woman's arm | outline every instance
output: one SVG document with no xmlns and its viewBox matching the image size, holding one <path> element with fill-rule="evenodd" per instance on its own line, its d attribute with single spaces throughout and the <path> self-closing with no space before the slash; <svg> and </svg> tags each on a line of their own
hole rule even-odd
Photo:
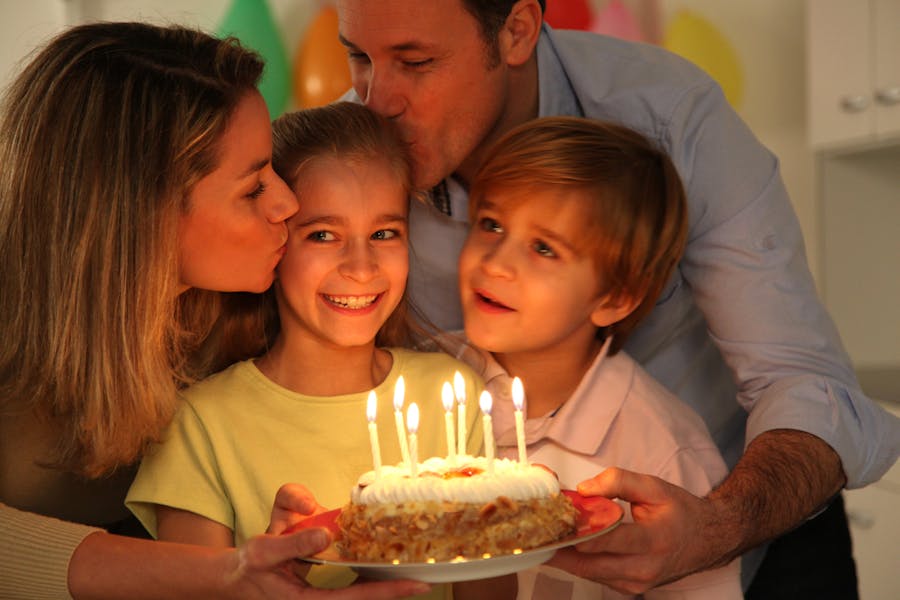
<svg viewBox="0 0 900 600">
<path fill-rule="evenodd" d="M 406 581 L 367 583 L 336 591 L 310 590 L 292 571 L 295 559 L 322 551 L 330 542 L 329 533 L 320 529 L 308 529 L 289 535 L 266 535 L 253 538 L 240 548 L 213 548 L 111 535 L 100 530 L 0 505 L 0 598 L 66 598 L 68 593 L 77 600 L 131 599 L 211 598 L 252 600 L 266 598 L 337 600 L 384 600 L 424 593 L 430 588 L 425 584 Z"/>
<path fill-rule="evenodd" d="M 425 584 L 406 581 L 366 583 L 339 590 L 329 591 L 308 588 L 290 569 L 294 559 L 321 551 L 331 542 L 326 531 L 319 529 L 308 529 L 287 536 L 263 535 L 253 538 L 240 548 L 216 548 L 122 537 L 103 533 L 90 534 L 76 549 L 69 566 L 69 585 L 72 596 L 77 600 L 107 600 L 128 598 L 134 600 L 189 598 L 201 600 L 206 598 L 251 600 L 267 598 L 279 598 L 289 600 L 317 599 L 344 600 L 388 600 L 426 592 L 430 588 Z"/>
</svg>

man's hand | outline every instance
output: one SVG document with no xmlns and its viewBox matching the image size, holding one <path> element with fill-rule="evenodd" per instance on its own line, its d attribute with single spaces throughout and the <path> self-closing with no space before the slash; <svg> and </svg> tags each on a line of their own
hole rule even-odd
<svg viewBox="0 0 900 600">
<path fill-rule="evenodd" d="M 577 486 L 580 493 L 621 499 L 630 503 L 634 523 L 623 524 L 608 534 L 557 553 L 549 564 L 631 594 L 639 593 L 698 571 L 725 565 L 741 554 L 798 526 L 824 506 L 839 491 L 846 481 L 838 455 L 827 443 L 815 436 L 801 431 L 784 429 L 767 431 L 754 439 L 728 477 L 704 499 L 655 477 L 612 468 Z"/>
<path fill-rule="evenodd" d="M 609 468 L 592 479 L 578 484 L 578 492 L 586 496 L 602 496 L 626 500 L 630 503 L 634 523 L 623 523 L 611 532 L 580 544 L 576 548 L 559 551 L 549 564 L 579 576 L 601 582 L 624 593 L 638 594 L 696 571 L 727 563 L 722 557 L 730 550 L 715 544 L 730 537 L 719 529 L 722 524 L 711 501 L 697 497 L 682 489 L 653 476 L 639 474 L 616 468 Z"/>
</svg>

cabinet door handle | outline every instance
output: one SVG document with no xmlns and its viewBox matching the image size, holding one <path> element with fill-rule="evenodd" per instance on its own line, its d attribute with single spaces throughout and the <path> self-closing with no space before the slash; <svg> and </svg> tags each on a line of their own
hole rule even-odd
<svg viewBox="0 0 900 600">
<path fill-rule="evenodd" d="M 869 105 L 869 98 L 865 95 L 848 95 L 841 98 L 840 103 L 841 108 L 846 112 L 853 113 L 857 113 L 866 109 Z"/>
<path fill-rule="evenodd" d="M 882 104 L 889 106 L 900 104 L 900 86 L 893 86 L 876 91 L 876 100 Z"/>
</svg>

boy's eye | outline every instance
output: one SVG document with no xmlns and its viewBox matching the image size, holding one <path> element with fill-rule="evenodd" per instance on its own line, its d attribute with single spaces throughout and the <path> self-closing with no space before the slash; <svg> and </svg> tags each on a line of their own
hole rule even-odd
<svg viewBox="0 0 900 600">
<path fill-rule="evenodd" d="M 328 231 L 321 230 L 319 231 L 314 231 L 307 235 L 307 239 L 313 241 L 318 241 L 322 242 L 327 241 L 334 241 L 335 239 L 334 234 Z"/>
<path fill-rule="evenodd" d="M 555 251 L 547 244 L 540 240 L 535 240 L 532 245 L 533 250 L 538 254 L 545 257 L 556 257 L 557 255 Z"/>
<path fill-rule="evenodd" d="M 349 60 L 357 62 L 368 62 L 369 60 L 368 55 L 362 52 L 352 51 L 348 51 Z"/>
<path fill-rule="evenodd" d="M 382 229 L 384 230 L 379 230 L 372 234 L 371 239 L 376 240 L 387 240 L 394 239 L 400 236 L 398 230 L 388 229 Z"/>
<path fill-rule="evenodd" d="M 491 218 L 487 217 L 482 217 L 478 222 L 478 227 L 482 230 L 488 232 L 502 232 L 502 228 L 500 224 L 495 220 Z"/>
</svg>

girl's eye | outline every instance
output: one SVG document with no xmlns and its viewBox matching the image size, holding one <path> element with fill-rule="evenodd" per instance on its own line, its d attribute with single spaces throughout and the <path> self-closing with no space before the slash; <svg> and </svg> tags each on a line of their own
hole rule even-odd
<svg viewBox="0 0 900 600">
<path fill-rule="evenodd" d="M 487 217 L 482 217 L 478 222 L 478 226 L 482 231 L 493 232 L 502 232 L 502 228 L 500 224 L 495 220 L 491 218 Z"/>
<path fill-rule="evenodd" d="M 334 241 L 335 239 L 334 234 L 328 231 L 321 230 L 319 231 L 315 231 L 307 235 L 307 239 L 313 241 L 319 242 Z"/>
<path fill-rule="evenodd" d="M 388 240 L 397 238 L 400 234 L 397 230 L 389 229 L 385 229 L 383 230 L 379 230 L 372 234 L 371 239 L 376 240 Z"/>
<path fill-rule="evenodd" d="M 267 187 L 264 182 L 260 182 L 247 196 L 249 198 L 254 200 L 259 198 L 265 191 Z"/>
<path fill-rule="evenodd" d="M 547 244 L 540 240 L 535 240 L 532 245 L 533 250 L 538 254 L 545 257 L 549 257 L 553 258 L 557 256 L 556 252 Z"/>
</svg>

